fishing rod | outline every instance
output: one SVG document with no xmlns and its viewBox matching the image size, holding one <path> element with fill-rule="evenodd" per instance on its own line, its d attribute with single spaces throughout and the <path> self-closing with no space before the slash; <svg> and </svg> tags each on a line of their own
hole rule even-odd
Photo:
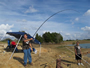
<svg viewBox="0 0 90 68">
<path fill-rule="evenodd" d="M 74 12 L 81 13 L 73 9 L 64 9 L 66 10 L 62 10 L 57 12 L 53 14 L 44 21 L 39 27 L 36 31 L 33 36 L 34 37 L 42 26 L 51 18 L 55 15 L 61 12 L 63 12 L 69 10 L 76 11 Z M 87 61 L 83 59 L 83 61 L 87 62 L 88 65 L 90 65 Z M 70 49 L 69 50 L 72 52 Z M 68 49 L 68 48 L 67 47 L 67 49 Z"/>
<path fill-rule="evenodd" d="M 64 11 L 71 10 L 76 12 L 79 13 L 79 12 L 73 9 L 64 9 L 66 10 L 62 10 L 57 12 L 53 14 L 44 21 L 39 27 L 34 34 L 33 37 L 36 35 L 39 30 L 44 24 L 45 23 L 51 18 L 55 15 L 59 13 Z"/>
</svg>

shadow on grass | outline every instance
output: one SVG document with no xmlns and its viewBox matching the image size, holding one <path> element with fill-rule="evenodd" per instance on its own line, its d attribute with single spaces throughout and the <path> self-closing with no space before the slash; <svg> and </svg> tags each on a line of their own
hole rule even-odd
<svg viewBox="0 0 90 68">
<path fill-rule="evenodd" d="M 8 48 L 3 49 L 7 52 L 13 52 L 14 48 L 10 48 L 6 49 Z M 19 49 L 17 49 L 19 50 L 14 52 L 16 53 L 23 53 L 23 50 Z"/>
<path fill-rule="evenodd" d="M 76 64 L 76 62 L 68 61 L 69 60 L 64 60 L 62 59 L 63 62 L 72 63 L 72 64 Z"/>
<path fill-rule="evenodd" d="M 18 61 L 24 66 L 23 63 L 23 59 L 19 57 L 14 57 L 12 58 Z"/>
</svg>

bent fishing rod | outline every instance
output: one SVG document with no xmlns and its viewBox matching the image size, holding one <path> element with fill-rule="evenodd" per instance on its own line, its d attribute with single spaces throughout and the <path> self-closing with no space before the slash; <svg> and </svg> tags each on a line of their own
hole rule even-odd
<svg viewBox="0 0 90 68">
<path fill-rule="evenodd" d="M 79 12 L 73 9 L 64 9 L 66 10 L 62 10 L 57 12 L 53 14 L 44 21 L 39 27 L 36 31 L 33 36 L 34 37 L 42 26 L 51 18 L 57 14 L 68 10 L 71 10 L 76 12 L 79 13 Z"/>
<path fill-rule="evenodd" d="M 57 12 L 53 14 L 44 21 L 39 27 L 36 31 L 33 36 L 34 37 L 42 26 L 51 18 L 57 14 L 65 11 L 70 10 L 74 11 L 78 13 L 81 13 L 73 9 L 64 9 L 66 10 L 62 10 Z M 86 61 L 86 60 L 83 59 L 83 61 L 87 62 Z M 86 63 L 89 65 L 90 65 L 88 62 Z M 35 39 L 34 38 L 34 40 L 35 40 Z M 70 49 L 69 48 L 69 50 L 70 50 Z"/>
</svg>

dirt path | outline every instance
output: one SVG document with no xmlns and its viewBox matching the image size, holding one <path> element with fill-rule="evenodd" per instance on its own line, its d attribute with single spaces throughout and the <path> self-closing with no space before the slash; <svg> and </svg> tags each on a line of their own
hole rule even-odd
<svg viewBox="0 0 90 68">
<path fill-rule="evenodd" d="M 66 50 L 64 46 L 56 45 L 55 46 L 49 45 L 48 46 L 44 45 L 42 46 L 41 55 L 40 57 L 39 54 L 39 48 L 40 50 L 39 46 L 35 45 L 35 47 L 37 50 L 38 51 L 37 54 L 33 54 L 32 52 L 32 61 L 34 65 L 32 66 L 28 64 L 27 63 L 27 67 L 25 68 L 56 68 L 56 59 L 60 57 L 58 56 L 61 56 L 63 62 L 67 64 L 71 64 L 71 66 L 67 67 L 67 66 L 63 64 L 61 65 L 65 68 L 89 68 L 86 63 L 85 64 L 84 62 L 85 66 L 77 66 L 76 61 L 74 58 L 74 54 L 67 50 L 67 48 Z M 14 53 L 14 54 L 11 60 L 9 60 L 10 57 L 12 52 L 5 52 L 4 48 L 6 48 L 7 44 L 3 44 L 5 45 L 0 46 L 0 68 L 24 68 L 23 63 L 23 54 L 24 56 L 23 52 Z M 82 57 L 89 61 L 90 63 L 90 58 L 88 58 L 85 56 Z M 20 45 L 18 48 L 21 49 Z M 69 48 L 71 48 L 73 50 L 70 46 Z"/>
</svg>

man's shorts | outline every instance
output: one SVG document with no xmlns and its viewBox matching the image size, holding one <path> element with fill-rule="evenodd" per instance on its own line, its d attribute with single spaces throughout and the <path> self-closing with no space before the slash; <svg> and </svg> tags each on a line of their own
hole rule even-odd
<svg viewBox="0 0 90 68">
<path fill-rule="evenodd" d="M 82 55 L 81 54 L 77 54 L 76 56 L 75 54 L 76 60 L 81 60 L 82 59 Z"/>
</svg>

